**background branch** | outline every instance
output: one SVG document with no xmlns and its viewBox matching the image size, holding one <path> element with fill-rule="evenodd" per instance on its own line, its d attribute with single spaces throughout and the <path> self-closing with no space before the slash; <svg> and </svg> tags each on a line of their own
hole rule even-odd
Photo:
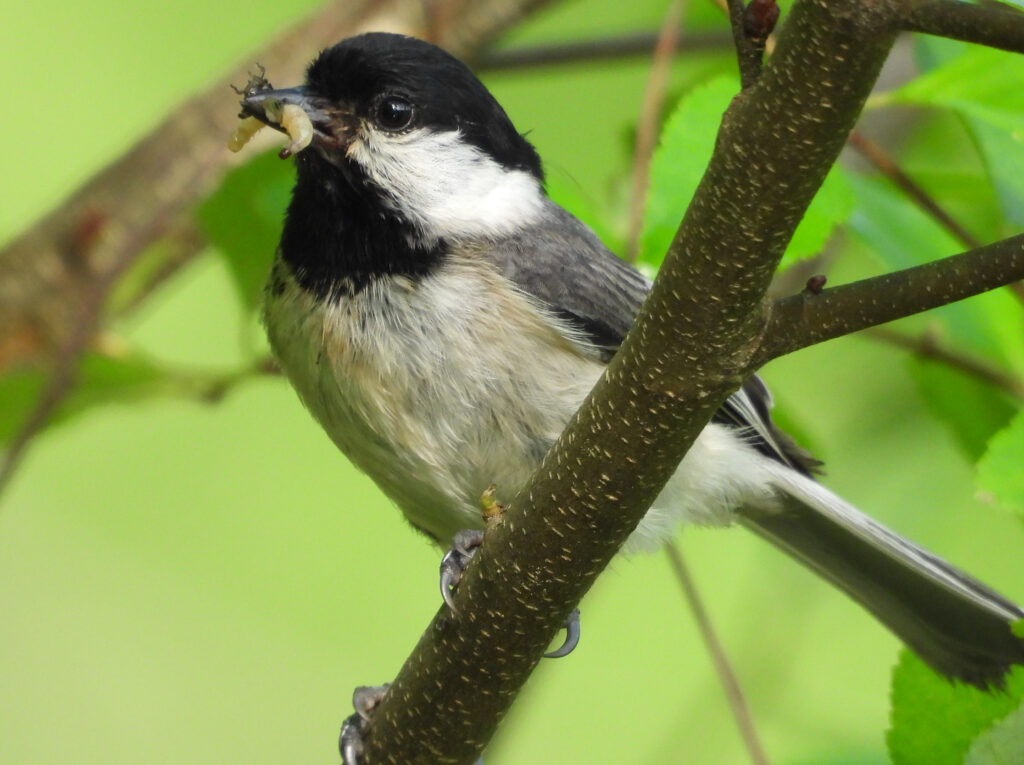
<svg viewBox="0 0 1024 765">
<path fill-rule="evenodd" d="M 917 357 L 938 362 L 1024 401 L 1024 380 L 990 363 L 984 359 L 971 354 L 945 347 L 934 332 L 927 331 L 919 336 L 911 336 L 880 325 L 866 331 L 865 336 L 875 340 L 907 350 Z"/>
<path fill-rule="evenodd" d="M 257 60 L 271 72 L 275 82 L 300 82 L 306 65 L 318 51 L 350 35 L 373 28 L 422 35 L 426 32 L 422 5 L 414 0 L 336 0 L 281 35 L 268 48 L 258 51 L 203 92 L 179 105 L 115 162 L 99 172 L 60 205 L 6 245 L 0 253 L 0 374 L 15 364 L 43 359 L 66 347 L 67 339 L 80 331 L 76 307 L 92 289 L 91 282 L 108 271 L 114 261 L 127 260 L 126 269 L 158 240 L 164 278 L 189 260 L 207 244 L 194 220 L 193 209 L 240 159 L 224 148 L 237 116 L 229 85 L 243 83 Z M 473 59 L 478 49 L 520 19 L 553 0 L 451 0 L 444 4 L 457 6 L 439 41 L 461 57 Z M 167 226 L 153 227 L 149 223 L 164 210 L 173 208 L 180 212 Z M 150 238 L 130 236 L 135 251 L 126 254 L 122 245 L 129 231 L 152 231 Z M 85 229 L 94 241 L 89 248 L 69 247 Z M 162 231 L 174 231 L 174 237 L 162 237 Z"/>
<path fill-rule="evenodd" d="M 555 65 L 582 63 L 631 57 L 650 56 L 656 48 L 661 31 L 629 33 L 597 39 L 546 45 L 532 45 L 499 50 L 489 50 L 482 53 L 475 63 L 475 70 L 480 71 L 510 70 Z M 691 31 L 677 30 L 678 40 L 676 48 L 677 53 L 687 53 L 706 50 L 720 50 L 732 44 L 731 34 L 715 31 Z"/>
<path fill-rule="evenodd" d="M 922 187 L 900 168 L 878 143 L 870 139 L 861 131 L 853 130 L 847 142 L 886 176 L 907 196 L 924 211 L 941 225 L 967 248 L 979 247 L 982 243 L 972 235 L 957 221 Z"/>
<path fill-rule="evenodd" d="M 239 159 L 224 146 L 237 118 L 229 85 L 245 82 L 256 60 L 279 82 L 300 82 L 306 66 L 319 50 L 357 32 L 379 28 L 423 36 L 425 20 L 418 2 L 334 2 L 279 37 L 274 43 L 199 95 L 185 102 L 119 159 L 101 172 L 0 252 L 0 376 L 12 366 L 43 362 L 51 367 L 50 377 L 33 409 L 23 421 L 0 459 L 0 494 L 31 444 L 75 386 L 75 368 L 102 325 L 110 297 L 120 278 L 159 240 L 161 261 L 143 287 L 123 307 L 131 307 L 207 245 L 195 219 L 194 209 Z M 512 23 L 552 0 L 451 0 L 454 11 L 438 32 L 442 43 L 466 58 Z"/>
<path fill-rule="evenodd" d="M 257 59 L 281 80 L 297 80 L 311 57 L 320 48 L 351 31 L 368 18 L 374 2 L 335 2 L 283 35 L 199 95 L 183 103 L 115 162 L 101 171 L 56 208 L 0 251 L 0 341 L 0 369 L 64 346 L 65 340 L 79 329 L 76 307 L 96 276 L 107 272 L 115 261 L 133 261 L 167 228 L 183 233 L 169 242 L 165 257 L 170 262 L 183 263 L 206 243 L 192 217 L 190 207 L 213 188 L 225 171 L 237 161 L 223 146 L 236 118 L 231 102 L 229 84 L 244 82 Z M 67 258 L 67 245 L 90 220 L 95 231 L 95 243 L 73 259 Z M 166 227 L 152 227 L 149 221 L 171 207 L 181 212 Z M 150 237 L 126 236 L 128 231 L 150 231 Z M 135 249 L 127 253 L 122 244 L 129 239 Z"/>
<path fill-rule="evenodd" d="M 724 647 L 719 638 L 677 542 L 666 546 L 665 550 L 689 608 L 713 663 L 751 762 L 755 765 L 768 765 L 769 761 L 762 745 L 751 713 L 741 686 Z"/>
</svg>

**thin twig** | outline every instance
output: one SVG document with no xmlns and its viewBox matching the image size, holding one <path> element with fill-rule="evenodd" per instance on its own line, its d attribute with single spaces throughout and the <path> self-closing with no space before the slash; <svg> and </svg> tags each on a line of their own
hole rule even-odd
<svg viewBox="0 0 1024 765">
<path fill-rule="evenodd" d="M 921 186 L 904 171 L 897 164 L 879 144 L 870 139 L 860 131 L 852 131 L 847 142 L 870 162 L 925 212 L 968 248 L 976 248 L 982 244 L 971 234 L 957 221 Z"/>
<path fill-rule="evenodd" d="M 1013 8 L 977 5 L 953 0 L 932 0 L 928 2 L 917 3 L 904 22 L 903 27 L 906 31 L 913 31 L 950 38 L 1013 52 L 1024 53 L 1024 14 Z"/>
<path fill-rule="evenodd" d="M 748 31 L 747 10 L 742 0 L 726 0 L 727 9 L 737 55 L 737 60 L 742 88 L 746 89 L 754 84 L 760 75 L 767 33 L 763 36 L 751 36 Z"/>
<path fill-rule="evenodd" d="M 811 295 L 805 292 L 768 303 L 767 318 L 760 345 L 751 358 L 751 368 L 760 367 L 769 360 L 817 343 L 928 310 L 1024 279 L 1024 233 L 963 253 L 904 270 L 854 282 Z"/>
<path fill-rule="evenodd" d="M 643 215 L 649 179 L 650 163 L 657 141 L 671 70 L 671 64 L 678 47 L 683 4 L 682 0 L 674 0 L 669 6 L 664 18 L 655 49 L 645 89 L 638 123 L 632 168 L 632 177 L 629 224 L 624 258 L 634 263 L 639 252 L 639 241 L 643 223 Z"/>
<path fill-rule="evenodd" d="M 974 237 L 939 204 L 937 200 L 900 168 L 882 147 L 859 131 L 852 131 L 848 139 L 848 143 L 887 177 L 905 194 L 925 212 L 968 248 L 978 248 L 982 242 Z M 1007 286 L 1020 301 L 1024 302 L 1024 286 L 1020 283 L 1012 283 Z"/>
<path fill-rule="evenodd" d="M 699 593 L 686 565 L 682 553 L 675 542 L 665 545 L 665 550 L 692 614 L 711 657 L 731 710 L 752 763 L 756 765 L 768 765 L 768 760 L 759 738 L 754 721 L 741 686 L 728 658 L 724 647 L 719 639 Z"/>
<path fill-rule="evenodd" d="M 473 63 L 476 71 L 496 71 L 621 59 L 630 57 L 649 56 L 655 49 L 660 33 L 656 31 L 625 34 L 597 39 L 544 45 L 525 46 L 487 52 Z M 722 50 L 732 45 L 731 35 L 716 31 L 702 32 L 689 32 L 681 34 L 677 48 L 677 53 L 689 53 L 705 50 Z"/>
<path fill-rule="evenodd" d="M 1018 399 L 1024 400 L 1024 381 L 1010 373 L 991 364 L 980 358 L 944 347 L 934 333 L 927 332 L 919 336 L 912 336 L 884 327 L 875 327 L 863 332 L 866 337 L 907 350 L 920 357 L 938 362 L 999 389 Z"/>
</svg>

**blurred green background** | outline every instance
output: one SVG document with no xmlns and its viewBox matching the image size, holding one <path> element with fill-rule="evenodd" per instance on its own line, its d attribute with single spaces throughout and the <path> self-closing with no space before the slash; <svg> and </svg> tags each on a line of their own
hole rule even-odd
<svg viewBox="0 0 1024 765">
<path fill-rule="evenodd" d="M 306 414 L 283 379 L 249 381 L 214 406 L 167 399 L 103 407 L 41 435 L 0 503 L 0 763 L 336 763 L 335 741 L 353 686 L 390 680 L 439 604 L 436 575 L 439 553 L 411 531 L 370 482 L 352 469 Z M 0 34 L 0 75 L 8 111 L 2 131 L 0 240 L 7 240 L 152 127 L 179 102 L 317 5 L 249 2 L 150 4 L 43 2 L 7 10 Z M 488 752 L 487 763 L 743 763 L 746 758 L 720 687 L 663 555 L 617 560 L 582 604 L 584 638 L 573 658 L 542 663 Z M 747 693 L 770 759 L 776 765 L 885 763 L 889 673 L 899 650 L 893 639 L 841 595 L 745 532 L 689 530 L 681 543 Z M 1018 519 L 974 497 L 972 463 L 944 428 L 928 416 L 903 353 L 862 338 L 849 338 L 784 358 L 765 370 L 783 417 L 827 463 L 827 485 L 869 512 L 1020 600 L 1024 598 L 1024 534 Z M 647 68 L 643 60 L 488 75 L 486 82 L 538 147 L 555 182 L 574 185 L 599 208 L 618 198 Z M 255 321 L 242 310 L 222 260 L 210 253 L 196 261 L 115 330 L 153 357 L 193 370 L 231 370 L 261 344 Z M 517 42 L 576 38 L 658 27 L 665 3 L 564 2 L 511 36 Z M 828 273 L 834 284 L 882 269 L 855 244 Z M 679 90 L 703 72 L 733 69 L 726 55 L 707 55 L 677 66 L 672 85 Z M 224 109 L 235 109 L 234 94 L 224 92 Z"/>
</svg>

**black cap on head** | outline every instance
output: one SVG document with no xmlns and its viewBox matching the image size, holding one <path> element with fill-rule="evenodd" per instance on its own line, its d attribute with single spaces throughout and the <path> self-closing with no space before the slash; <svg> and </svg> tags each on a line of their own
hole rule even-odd
<svg viewBox="0 0 1024 765">
<path fill-rule="evenodd" d="M 408 129 L 425 128 L 441 131 L 460 131 L 466 141 L 508 168 L 530 172 L 539 179 L 543 178 L 540 159 L 532 145 L 519 134 L 503 109 L 467 66 L 440 48 L 419 39 L 390 33 L 369 33 L 347 39 L 322 52 L 307 69 L 307 88 L 311 93 L 352 110 L 359 116 L 367 118 L 389 97 L 399 97 L 412 105 L 413 115 Z"/>
</svg>

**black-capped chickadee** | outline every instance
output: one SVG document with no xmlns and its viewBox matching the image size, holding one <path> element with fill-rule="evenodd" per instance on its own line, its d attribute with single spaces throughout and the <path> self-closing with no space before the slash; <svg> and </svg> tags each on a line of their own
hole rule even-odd
<svg viewBox="0 0 1024 765">
<path fill-rule="evenodd" d="M 461 529 L 481 527 L 480 496 L 492 483 L 507 497 L 523 486 L 614 355 L 650 288 L 647 279 L 604 247 L 591 231 L 545 195 L 540 158 L 488 91 L 464 64 L 423 40 L 376 32 L 348 39 L 318 55 L 302 87 L 273 91 L 264 80 L 249 84 L 242 113 L 290 134 L 292 141 L 282 154 L 295 154 L 297 180 L 266 292 L 264 319 L 273 351 L 302 400 L 343 453 L 378 484 L 417 529 L 444 545 Z M 933 667 L 947 676 L 980 686 L 997 685 L 1011 663 L 1024 663 L 1024 645 L 1009 629 L 1024 613 L 1017 605 L 862 514 L 811 478 L 814 462 L 771 423 L 769 393 L 755 376 L 730 398 L 700 435 L 663 491 L 627 542 L 626 550 L 655 549 L 684 523 L 723 526 L 740 523 L 777 545 L 857 600 Z"/>
</svg>

